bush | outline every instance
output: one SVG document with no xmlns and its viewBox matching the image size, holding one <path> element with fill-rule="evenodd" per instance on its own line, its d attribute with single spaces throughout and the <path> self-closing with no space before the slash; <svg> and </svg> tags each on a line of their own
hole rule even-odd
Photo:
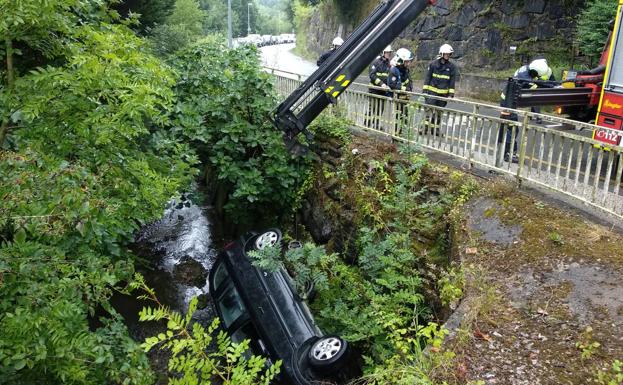
<svg viewBox="0 0 623 385">
<path fill-rule="evenodd" d="M 50 1 L 47 8 L 38 8 L 34 1 L 23 1 L 4 20 L 22 20 L 27 26 L 47 21 L 63 33 L 49 35 L 62 50 L 56 51 L 53 62 L 31 71 L 18 67 L 13 81 L 0 88 L 4 128 L 6 135 L 5 150 L 0 151 L 0 324 L 0 383 L 150 384 L 153 380 L 146 356 L 129 336 L 121 318 L 108 303 L 116 285 L 131 277 L 134 262 L 126 246 L 140 225 L 157 217 L 169 199 L 191 183 L 195 159 L 191 150 L 164 131 L 167 113 L 172 106 L 172 73 L 155 58 L 147 54 L 142 42 L 127 27 L 100 22 L 80 23 L 71 17 L 77 10 L 67 1 Z M 40 30 L 14 28 L 15 41 L 35 42 Z M 94 319 L 97 310 L 111 315 L 102 319 Z"/>
<path fill-rule="evenodd" d="M 223 204 L 229 218 L 238 223 L 243 223 L 254 218 L 269 218 L 280 212 L 290 213 L 290 206 L 295 198 L 297 181 L 305 178 L 307 161 L 295 161 L 287 152 L 282 140 L 282 135 L 268 120 L 277 104 L 270 76 L 261 70 L 256 48 L 246 45 L 234 50 L 227 49 L 221 41 L 215 38 L 207 38 L 181 52 L 172 62 L 179 75 L 176 91 L 179 97 L 175 110 L 174 130 L 187 139 L 191 143 L 211 171 L 212 181 L 225 192 L 226 198 Z"/>
<path fill-rule="evenodd" d="M 577 34 L 576 38 L 579 43 L 580 48 L 583 53 L 593 59 L 598 60 L 606 43 L 609 31 L 609 22 L 615 17 L 617 6 L 617 2 L 610 0 L 592 0 L 584 9 L 578 17 Z"/>
</svg>

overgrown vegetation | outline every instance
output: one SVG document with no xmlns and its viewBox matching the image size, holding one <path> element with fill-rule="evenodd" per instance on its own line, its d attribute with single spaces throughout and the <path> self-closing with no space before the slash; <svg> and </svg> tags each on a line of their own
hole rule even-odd
<svg viewBox="0 0 623 385">
<path fill-rule="evenodd" d="M 459 175 L 453 175 L 450 183 L 444 183 L 444 187 L 427 185 L 434 169 L 420 153 L 400 159 L 390 155 L 379 161 L 368 159 L 366 164 L 356 155 L 346 155 L 343 165 L 334 170 L 326 167 L 317 178 L 338 181 L 342 205 L 351 206 L 354 229 L 353 249 L 337 253 L 309 243 L 284 253 L 275 248 L 252 254 L 257 265 L 270 270 L 284 267 L 292 276 L 303 297 L 310 297 L 310 286 L 316 287 L 311 306 L 322 329 L 329 334 L 337 333 L 355 344 L 364 354 L 366 371 L 365 380 L 372 384 L 431 384 L 430 373 L 449 363 L 452 353 L 439 350 L 446 331 L 435 323 L 437 307 L 433 299 L 442 292 L 443 301 L 449 304 L 462 295 L 463 280 L 461 271 L 453 269 L 444 272 L 447 249 L 444 220 L 457 200 L 462 203 L 474 190 L 474 185 L 464 183 Z M 325 202 L 327 212 L 336 213 L 344 210 Z M 423 353 L 427 346 L 433 352 Z M 353 261 L 349 255 L 357 255 Z"/>
<path fill-rule="evenodd" d="M 217 332 L 220 320 L 216 317 L 207 330 L 192 318 L 197 308 L 198 301 L 196 297 L 191 300 L 186 315 L 182 315 L 163 305 L 158 299 L 154 290 L 148 287 L 142 276 L 136 275 L 129 286 L 130 291 L 139 290 L 145 292 L 138 298 L 152 301 L 155 307 L 147 307 L 140 311 L 140 321 L 147 322 L 166 321 L 167 329 L 156 336 L 148 337 L 141 346 L 147 352 L 156 348 L 172 352 L 172 356 L 167 363 L 171 376 L 168 383 L 174 385 L 212 383 L 213 380 L 224 385 L 269 385 L 271 381 L 279 372 L 282 362 L 278 361 L 268 366 L 266 358 L 250 354 L 249 340 L 234 342 L 223 329 Z M 212 337 L 216 334 L 216 340 Z"/>
<path fill-rule="evenodd" d="M 183 137 L 185 142 L 191 143 L 208 168 L 208 176 L 216 192 L 216 207 L 218 211 L 225 210 L 232 222 L 243 223 L 256 217 L 269 218 L 282 211 L 289 212 L 288 208 L 295 198 L 297 179 L 305 177 L 307 161 L 294 162 L 283 146 L 281 134 L 274 129 L 268 118 L 276 103 L 269 76 L 261 70 L 255 47 L 246 46 L 230 51 L 217 39 L 209 38 L 181 52 L 172 62 L 180 78 L 175 88 L 178 99 L 173 117 L 173 132 Z"/>
<path fill-rule="evenodd" d="M 192 166 L 196 161 L 187 145 L 175 140 L 164 142 L 154 139 L 165 136 L 164 129 L 174 96 L 171 87 L 174 81 L 172 72 L 145 51 L 143 43 L 126 26 L 111 24 L 114 20 L 97 1 L 57 0 L 42 3 L 35 1 L 3 2 L 0 35 L 6 37 L 0 44 L 6 58 L 2 63 L 4 70 L 0 91 L 2 127 L 0 161 L 0 271 L 2 278 L 0 285 L 0 380 L 11 383 L 65 383 L 99 384 L 103 383 L 148 384 L 152 379 L 146 358 L 136 343 L 130 339 L 119 315 L 107 304 L 114 286 L 131 276 L 133 264 L 126 245 L 140 225 L 157 217 L 168 200 L 187 185 L 195 173 Z M 101 306 L 110 314 L 99 327 L 90 326 L 89 320 Z M 41 65 L 34 68 L 31 57 L 36 57 Z"/>
<path fill-rule="evenodd" d="M 127 247 L 138 227 L 159 217 L 168 201 L 188 188 L 202 170 L 202 159 L 223 182 L 223 202 L 244 214 L 252 202 L 277 202 L 286 207 L 290 199 L 293 169 L 278 135 L 264 121 L 275 101 L 269 79 L 260 72 L 255 50 L 228 52 L 217 39 L 211 39 L 171 57 L 171 65 L 152 55 L 148 44 L 125 24 L 133 25 L 95 0 L 5 1 L 0 1 L 0 54 L 0 223 L 0 383 L 152 384 L 153 380 L 147 358 L 137 343 L 130 338 L 121 317 L 108 302 L 114 290 L 132 277 L 135 259 Z"/>
<path fill-rule="evenodd" d="M 617 5 L 616 1 L 606 0 L 591 0 L 578 16 L 577 33 L 576 37 L 582 52 L 597 62 L 606 43 L 609 31 L 609 24 L 614 18 L 616 13 Z"/>
</svg>

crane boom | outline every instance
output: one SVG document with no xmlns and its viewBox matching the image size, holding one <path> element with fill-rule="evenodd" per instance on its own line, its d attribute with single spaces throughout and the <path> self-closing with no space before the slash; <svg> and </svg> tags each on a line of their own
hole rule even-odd
<svg viewBox="0 0 623 385">
<path fill-rule="evenodd" d="M 424 11 L 429 4 L 434 4 L 436 0 L 387 0 L 382 2 L 327 60 L 278 106 L 272 117 L 273 124 L 284 133 L 284 140 L 289 151 L 296 153 L 301 151 L 301 146 L 296 139 L 301 132 L 311 139 L 307 126 L 331 103 L 335 103 L 336 99 L 352 82 L 374 59 L 384 47 L 391 43 L 413 20 Z"/>
</svg>

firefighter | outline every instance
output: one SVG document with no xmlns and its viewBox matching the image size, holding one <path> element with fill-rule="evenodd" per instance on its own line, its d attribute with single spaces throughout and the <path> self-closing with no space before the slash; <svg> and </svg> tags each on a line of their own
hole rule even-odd
<svg viewBox="0 0 623 385">
<path fill-rule="evenodd" d="M 392 95 L 388 85 L 388 79 L 390 67 L 390 61 L 393 51 L 391 45 L 388 45 L 383 51 L 381 56 L 377 57 L 372 63 L 369 68 L 370 86 L 381 87 L 381 89 L 369 87 L 369 93 L 374 95 L 385 96 Z M 379 129 L 380 117 L 384 111 L 384 99 L 376 97 L 371 97 L 369 104 L 369 117 L 368 126 Z"/>
<path fill-rule="evenodd" d="M 434 96 L 446 98 L 453 98 L 455 93 L 456 66 L 449 60 L 455 50 L 448 44 L 444 44 L 440 47 L 438 57 L 430 63 L 424 80 L 423 93 Z M 439 128 L 441 122 L 440 111 L 433 110 L 429 121 L 435 129 Z M 444 107 L 448 104 L 446 100 L 426 98 L 426 103 L 435 106 Z"/>
<path fill-rule="evenodd" d="M 514 73 L 513 77 L 518 79 L 540 81 L 555 81 L 552 71 L 547 62 L 546 59 L 537 59 L 532 61 L 529 65 L 525 65 L 521 67 Z M 531 112 L 540 113 L 540 107 L 536 106 L 531 107 Z M 538 88 L 538 85 L 534 83 L 530 83 L 530 88 Z M 539 124 L 542 123 L 542 119 L 538 116 L 535 123 Z"/>
<path fill-rule="evenodd" d="M 399 134 L 402 127 L 406 122 L 408 116 L 407 103 L 410 97 L 406 92 L 413 92 L 413 87 L 409 66 L 414 57 L 413 53 L 409 50 L 405 48 L 401 48 L 396 51 L 396 54 L 390 62 L 391 66 L 389 74 L 388 83 L 389 88 L 393 90 L 402 91 L 397 93 L 397 98 L 399 99 L 396 105 L 397 130 L 397 134 Z"/>
<path fill-rule="evenodd" d="M 410 73 L 410 69 L 408 67 L 414 57 L 412 52 L 405 48 L 401 48 L 396 51 L 396 54 L 389 64 L 391 64 L 388 83 L 389 88 L 393 90 L 406 91 L 410 92 L 413 90 L 413 86 Z"/>
<path fill-rule="evenodd" d="M 527 88 L 534 89 L 540 87 L 535 81 L 554 81 L 555 79 L 551 69 L 547 63 L 546 59 L 537 59 L 532 61 L 529 65 L 524 65 L 515 71 L 513 78 L 526 81 L 522 84 L 522 88 Z M 504 142 L 504 161 L 509 162 L 518 163 L 517 148 L 518 147 L 517 140 L 520 137 L 517 128 L 515 134 L 515 142 L 512 144 L 512 125 L 503 123 L 499 127 L 498 143 Z M 513 121 L 518 121 L 517 113 L 504 111 L 500 114 L 502 119 Z M 503 107 L 509 107 L 506 103 L 506 95 L 502 92 L 500 105 Z M 537 107 L 531 107 L 531 111 L 538 113 L 541 110 Z M 535 123 L 539 124 L 542 122 L 542 118 L 537 118 Z M 511 154 L 511 144 L 514 149 Z"/>
<path fill-rule="evenodd" d="M 340 37 L 335 37 L 332 42 L 332 44 L 331 49 L 322 54 L 317 61 L 317 66 L 321 66 L 334 52 L 337 49 L 344 43 L 343 39 Z"/>
</svg>

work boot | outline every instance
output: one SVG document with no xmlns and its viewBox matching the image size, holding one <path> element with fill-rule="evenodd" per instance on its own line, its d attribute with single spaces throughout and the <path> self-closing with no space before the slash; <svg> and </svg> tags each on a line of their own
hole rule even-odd
<svg viewBox="0 0 623 385">
<path fill-rule="evenodd" d="M 519 162 L 519 158 L 518 157 L 515 153 L 514 155 L 513 153 L 512 158 L 509 153 L 506 153 L 504 156 L 504 161 L 507 162 L 512 161 L 512 163 L 517 163 Z"/>
<path fill-rule="evenodd" d="M 538 124 L 542 124 L 543 122 L 542 118 L 538 117 L 537 117 L 535 121 L 537 125 Z"/>
</svg>

